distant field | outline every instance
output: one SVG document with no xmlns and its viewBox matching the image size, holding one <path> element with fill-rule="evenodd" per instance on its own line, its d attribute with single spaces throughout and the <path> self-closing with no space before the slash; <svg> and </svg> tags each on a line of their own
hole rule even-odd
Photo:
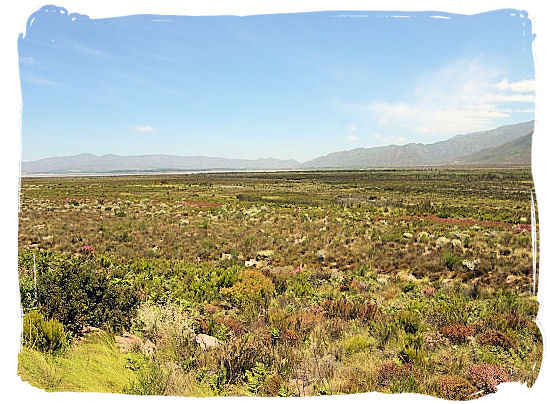
<svg viewBox="0 0 550 404">
<path fill-rule="evenodd" d="M 423 393 L 453 399 L 477 397 L 494 391 L 501 381 L 522 381 L 531 385 L 536 379 L 542 355 L 542 338 L 535 321 L 538 305 L 534 291 L 531 210 L 533 183 L 530 169 L 424 169 L 414 170 L 323 171 L 90 177 L 28 178 L 21 179 L 19 242 L 21 296 L 25 312 L 34 311 L 61 323 L 68 338 L 62 349 L 52 349 L 46 359 L 32 353 L 45 345 L 32 337 L 20 357 L 20 376 L 35 385 L 52 390 L 107 391 L 140 394 L 215 395 L 302 395 L 351 393 L 371 391 Z M 109 363 L 109 374 L 94 374 L 89 385 L 73 375 L 88 347 L 99 350 Z M 123 333 L 133 341 L 130 347 L 123 345 Z M 37 268 L 37 291 L 35 295 L 33 266 Z M 90 337 L 95 333 L 108 332 L 103 338 Z"/>
</svg>

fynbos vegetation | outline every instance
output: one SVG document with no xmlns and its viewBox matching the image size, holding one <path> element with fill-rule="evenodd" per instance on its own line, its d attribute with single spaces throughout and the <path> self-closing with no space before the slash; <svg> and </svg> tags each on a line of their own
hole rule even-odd
<svg viewBox="0 0 550 404">
<path fill-rule="evenodd" d="M 512 381 L 534 384 L 542 357 L 542 336 L 535 322 L 538 306 L 533 290 L 531 227 L 532 176 L 528 170 L 380 170 L 339 172 L 238 173 L 149 176 L 22 179 L 19 242 L 20 293 L 25 316 L 19 375 L 34 385 L 49 390 L 102 391 L 135 394 L 212 396 L 227 395 L 298 396 L 382 391 L 387 393 L 416 392 L 456 400 L 475 398 L 496 391 L 499 383 Z"/>
</svg>

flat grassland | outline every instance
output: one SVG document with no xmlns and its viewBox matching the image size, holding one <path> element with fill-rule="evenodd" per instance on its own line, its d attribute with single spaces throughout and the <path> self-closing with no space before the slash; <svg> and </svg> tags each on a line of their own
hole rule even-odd
<svg viewBox="0 0 550 404">
<path fill-rule="evenodd" d="M 494 392 L 500 382 L 519 381 L 534 384 L 542 358 L 542 337 L 535 322 L 538 306 L 534 290 L 531 209 L 533 186 L 530 170 L 462 170 L 397 170 L 231 173 L 22 179 L 19 230 L 20 289 L 25 318 L 24 346 L 20 355 L 19 370 L 22 379 L 47 390 L 126 392 L 133 394 L 294 396 L 367 392 L 415 392 L 453 399 L 468 399 Z"/>
</svg>

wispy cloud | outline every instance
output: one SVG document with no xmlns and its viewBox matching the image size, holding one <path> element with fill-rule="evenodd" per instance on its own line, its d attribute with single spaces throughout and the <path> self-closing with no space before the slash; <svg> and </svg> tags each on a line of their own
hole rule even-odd
<svg viewBox="0 0 550 404">
<path fill-rule="evenodd" d="M 102 51 L 79 42 L 69 40 L 65 40 L 65 42 L 71 50 L 75 51 L 81 54 L 98 58 L 109 58 L 110 55 Z"/>
<path fill-rule="evenodd" d="M 59 83 L 53 80 L 33 74 L 27 73 L 21 73 L 21 78 L 23 82 L 31 83 L 32 84 L 43 86 L 57 86 L 60 84 Z"/>
<path fill-rule="evenodd" d="M 464 59 L 443 67 L 425 79 L 418 82 L 411 92 L 412 96 L 402 101 L 390 102 L 381 100 L 361 105 L 347 106 L 373 114 L 380 126 L 394 126 L 398 129 L 423 134 L 453 134 L 484 129 L 493 126 L 498 119 L 509 117 L 516 110 L 509 104 L 523 103 L 522 110 L 532 109 L 523 107 L 535 102 L 534 94 L 527 94 L 534 90 L 534 80 L 522 80 L 511 83 L 500 70 L 485 66 L 476 60 Z"/>
<path fill-rule="evenodd" d="M 133 126 L 130 128 L 134 131 L 141 132 L 155 132 L 156 130 L 156 129 L 150 126 Z"/>
<path fill-rule="evenodd" d="M 511 82 L 506 79 L 504 79 L 496 83 L 495 87 L 500 90 L 510 90 L 516 92 L 535 92 L 535 80 L 520 80 L 515 82 Z"/>
<path fill-rule="evenodd" d="M 353 135 L 349 135 L 346 137 L 346 141 L 349 143 L 355 143 L 359 140 L 358 137 L 357 137 Z"/>
</svg>

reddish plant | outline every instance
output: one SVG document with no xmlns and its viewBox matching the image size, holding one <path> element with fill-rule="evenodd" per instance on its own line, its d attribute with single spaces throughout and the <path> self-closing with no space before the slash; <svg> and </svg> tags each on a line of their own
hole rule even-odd
<svg viewBox="0 0 550 404">
<path fill-rule="evenodd" d="M 462 343 L 466 342 L 467 338 L 473 336 L 474 332 L 474 328 L 471 326 L 460 324 L 455 324 L 451 325 L 445 326 L 441 328 L 441 333 L 450 340 L 454 343 Z"/>
<path fill-rule="evenodd" d="M 80 251 L 84 254 L 93 255 L 91 256 L 95 255 L 95 251 L 93 246 L 89 245 L 85 245 L 80 248 Z"/>
<path fill-rule="evenodd" d="M 397 380 L 399 380 L 411 376 L 411 375 L 418 379 L 420 375 L 419 371 L 410 363 L 406 363 L 400 366 L 393 361 L 389 361 L 380 366 L 377 371 L 377 377 L 379 382 L 382 386 L 386 386 Z"/>
<path fill-rule="evenodd" d="M 510 381 L 509 375 L 506 369 L 501 366 L 493 364 L 480 364 L 472 366 L 468 369 L 468 375 L 474 385 L 479 388 L 488 393 L 492 393 L 497 391 L 497 385 L 501 383 Z"/>
<path fill-rule="evenodd" d="M 506 335 L 499 331 L 495 330 L 487 330 L 477 336 L 477 340 L 480 344 L 485 345 L 499 346 L 505 349 L 509 349 L 513 347 L 514 344 L 512 339 L 511 339 Z"/>
</svg>

